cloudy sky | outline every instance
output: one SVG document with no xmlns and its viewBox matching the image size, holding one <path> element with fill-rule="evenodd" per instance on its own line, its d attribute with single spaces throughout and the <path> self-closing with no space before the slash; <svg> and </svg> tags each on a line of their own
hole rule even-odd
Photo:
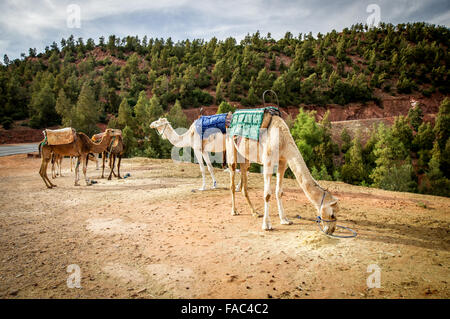
<svg viewBox="0 0 450 319">
<path fill-rule="evenodd" d="M 248 33 L 252 34 L 258 30 L 265 36 L 269 31 L 275 39 L 282 38 L 287 30 L 296 36 L 300 33 L 326 33 L 334 29 L 339 31 L 356 23 L 365 23 L 378 15 L 383 22 L 397 23 L 421 21 L 450 27 L 450 0 L 384 0 L 380 1 L 368 0 L 355 1 L 347 0 L 224 0 L 209 1 L 205 0 L 110 0 L 104 1 L 74 0 L 0 0 L 0 57 L 7 53 L 10 59 L 18 58 L 23 51 L 27 56 L 29 47 L 36 48 L 39 53 L 54 41 L 59 45 L 62 37 L 66 38 L 72 34 L 77 38 L 81 37 L 86 41 L 90 36 L 97 43 L 100 36 L 107 38 L 111 33 L 119 36 L 134 35 L 163 38 L 172 37 L 173 41 L 198 38 L 207 40 L 214 36 L 222 40 L 232 35 L 239 41 Z"/>
</svg>

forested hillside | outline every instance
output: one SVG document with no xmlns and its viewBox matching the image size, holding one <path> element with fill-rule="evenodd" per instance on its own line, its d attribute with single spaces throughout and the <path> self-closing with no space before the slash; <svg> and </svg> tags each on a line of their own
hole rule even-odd
<svg viewBox="0 0 450 319">
<path fill-rule="evenodd" d="M 444 27 L 420 23 L 392 25 L 382 23 L 379 27 L 369 29 L 360 23 L 340 32 L 332 31 L 324 35 L 300 34 L 295 36 L 288 31 L 283 38 L 276 40 L 269 34 L 262 36 L 259 32 L 247 36 L 239 43 L 234 39 L 187 40 L 175 43 L 170 38 L 165 39 L 131 36 L 120 38 L 113 35 L 95 40 L 70 37 L 53 43 L 40 53 L 31 48 L 28 53 L 11 62 L 5 54 L 0 71 L 0 124 L 7 129 L 15 120 L 30 119 L 21 124 L 36 128 L 58 125 L 71 126 L 88 134 L 98 132 L 98 122 L 123 129 L 128 155 L 141 155 L 155 157 L 169 157 L 171 146 L 148 127 L 149 123 L 164 114 L 177 126 L 187 126 L 188 122 L 182 110 L 201 106 L 218 105 L 222 111 L 234 107 L 261 105 L 262 92 L 270 88 L 277 93 L 281 107 L 325 106 L 331 104 L 344 106 L 353 102 L 365 103 L 372 101 L 383 107 L 383 97 L 410 93 L 428 97 L 436 95 L 445 96 L 449 94 L 449 53 L 450 30 Z M 386 189 L 416 191 L 449 195 L 449 159 L 448 127 L 449 103 L 447 99 L 442 104 L 439 118 L 435 126 L 422 122 L 423 115 L 419 105 L 407 118 L 399 117 L 392 128 L 377 127 L 367 145 L 362 145 L 357 136 L 353 141 L 343 134 L 346 144 L 340 148 L 331 140 L 327 115 L 323 118 L 322 125 L 315 127 L 313 115 L 302 110 L 296 119 L 289 119 L 293 135 L 316 178 L 342 180 L 351 183 L 381 187 Z"/>
</svg>

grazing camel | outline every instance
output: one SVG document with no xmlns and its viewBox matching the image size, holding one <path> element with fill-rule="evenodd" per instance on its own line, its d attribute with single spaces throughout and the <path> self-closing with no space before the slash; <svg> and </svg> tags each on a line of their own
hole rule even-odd
<svg viewBox="0 0 450 319">
<path fill-rule="evenodd" d="M 86 176 L 86 169 L 88 154 L 91 153 L 99 153 L 104 151 L 111 141 L 111 129 L 107 129 L 103 138 L 100 143 L 93 143 L 89 137 L 85 134 L 80 132 L 76 133 L 76 137 L 74 141 L 67 144 L 57 145 L 39 144 L 39 152 L 42 157 L 41 167 L 39 173 L 47 187 L 50 188 L 57 187 L 49 179 L 47 175 L 47 166 L 53 154 L 64 156 L 72 156 L 78 158 L 77 164 L 75 168 L 75 186 L 79 186 L 79 165 L 81 161 L 83 165 L 83 172 L 86 184 L 86 185 L 90 185 L 90 184 Z"/>
<path fill-rule="evenodd" d="M 209 135 L 208 138 L 202 139 L 196 129 L 195 122 L 190 126 L 187 132 L 179 136 L 172 127 L 166 118 L 160 118 L 150 124 L 150 128 L 156 129 L 159 135 L 168 140 L 176 147 L 192 147 L 195 155 L 199 164 L 202 175 L 202 186 L 199 190 L 206 190 L 205 171 L 203 160 L 204 159 L 212 178 L 213 183 L 212 187 L 213 189 L 217 188 L 217 183 L 215 178 L 212 164 L 208 154 L 208 152 L 225 152 L 225 138 L 224 134 L 217 132 Z"/>
<path fill-rule="evenodd" d="M 278 206 L 279 217 L 281 224 L 288 224 L 292 223 L 285 215 L 281 199 L 283 194 L 282 183 L 287 164 L 293 172 L 300 186 L 309 200 L 318 210 L 324 232 L 330 234 L 334 232 L 336 225 L 336 213 L 338 209 L 338 200 L 331 193 L 324 189 L 313 179 L 291 134 L 287 125 L 281 117 L 265 113 L 261 127 L 268 130 L 261 130 L 259 141 L 241 137 L 235 137 L 227 135 L 226 140 L 227 160 L 230 171 L 230 188 L 232 200 L 232 215 L 237 215 L 235 204 L 235 189 L 234 185 L 235 171 L 238 159 L 242 169 L 243 173 L 251 161 L 263 164 L 264 188 L 264 214 L 262 226 L 263 231 L 272 229 L 269 213 L 269 201 L 271 197 L 271 188 L 270 183 L 274 167 L 276 167 L 276 187 L 275 194 Z M 253 214 L 258 216 L 249 198 L 247 190 L 248 186 L 246 174 L 242 174 L 242 191 Z"/>
</svg>

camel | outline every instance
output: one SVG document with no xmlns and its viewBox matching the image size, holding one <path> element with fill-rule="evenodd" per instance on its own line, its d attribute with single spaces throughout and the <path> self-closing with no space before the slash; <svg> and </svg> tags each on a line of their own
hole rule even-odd
<svg viewBox="0 0 450 319">
<path fill-rule="evenodd" d="M 53 154 L 64 156 L 68 156 L 79 157 L 75 169 L 75 186 L 79 186 L 79 165 L 81 161 L 83 165 L 83 173 L 87 187 L 90 184 L 86 176 L 86 167 L 89 153 L 99 153 L 104 151 L 111 141 L 111 129 L 107 129 L 100 143 L 93 143 L 89 137 L 85 134 L 80 132 L 76 133 L 76 137 L 74 141 L 68 144 L 57 145 L 39 144 L 39 152 L 42 157 L 41 167 L 39 173 L 47 187 L 50 188 L 57 187 L 49 179 L 47 175 L 47 166 Z"/>
<path fill-rule="evenodd" d="M 287 125 L 281 117 L 265 113 L 261 127 L 266 129 L 261 130 L 259 141 L 241 137 L 239 143 L 236 142 L 235 137 L 227 135 L 226 140 L 227 161 L 230 171 L 230 187 L 232 203 L 231 215 L 237 215 L 235 203 L 235 172 L 238 159 L 243 173 L 252 161 L 263 164 L 264 188 L 264 215 L 262 225 L 263 230 L 272 230 L 269 213 L 269 203 L 271 196 L 271 188 L 270 183 L 274 168 L 276 166 L 276 185 L 275 196 L 277 201 L 279 217 L 281 224 L 293 224 L 285 215 L 281 199 L 283 194 L 282 183 L 287 164 L 293 172 L 299 185 L 309 200 L 316 208 L 321 218 L 321 225 L 325 233 L 332 234 L 336 226 L 336 214 L 338 210 L 338 200 L 331 193 L 324 189 L 315 181 L 307 167 L 301 154 L 291 134 Z M 251 210 L 253 215 L 259 216 L 248 197 L 248 183 L 246 174 L 242 174 L 242 191 Z"/>
<path fill-rule="evenodd" d="M 218 132 L 210 135 L 207 139 L 202 139 L 195 128 L 195 121 L 190 127 L 187 132 L 179 136 L 172 127 L 166 118 L 160 118 L 150 124 L 150 128 L 156 129 L 159 135 L 168 140 L 176 147 L 192 147 L 197 160 L 199 164 L 202 175 L 202 186 L 199 190 L 203 191 L 206 190 L 205 169 L 203 161 L 204 159 L 212 179 L 212 187 L 213 189 L 217 188 L 217 182 L 215 178 L 212 164 L 208 154 L 208 152 L 225 152 L 225 141 L 224 134 Z"/>
<path fill-rule="evenodd" d="M 62 177 L 61 166 L 63 158 L 61 155 L 53 153 L 52 156 L 51 160 L 52 166 L 52 176 L 53 180 L 56 176 L 60 175 L 58 176 Z"/>
<path fill-rule="evenodd" d="M 121 135 L 117 135 L 119 136 L 114 136 L 110 144 L 107 149 L 103 154 L 103 162 L 102 179 L 103 177 L 103 173 L 105 165 L 106 153 L 107 152 L 109 153 L 109 157 L 110 173 L 108 179 L 109 180 L 111 180 L 112 174 L 119 179 L 123 179 L 120 175 L 120 167 L 121 161 L 124 151 L 124 147 L 123 140 Z M 117 175 L 114 173 L 114 169 L 116 158 L 118 158 L 117 169 Z"/>
</svg>

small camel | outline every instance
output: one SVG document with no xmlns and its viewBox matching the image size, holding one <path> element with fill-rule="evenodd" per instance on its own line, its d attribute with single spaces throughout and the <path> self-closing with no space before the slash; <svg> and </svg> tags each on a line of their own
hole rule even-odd
<svg viewBox="0 0 450 319">
<path fill-rule="evenodd" d="M 203 160 L 205 161 L 212 178 L 213 183 L 212 187 L 213 189 L 217 188 L 217 182 L 215 178 L 212 164 L 208 154 L 208 152 L 225 152 L 225 138 L 224 134 L 218 132 L 210 135 L 207 139 L 202 139 L 195 128 L 195 121 L 190 127 L 187 132 L 181 135 L 177 134 L 166 118 L 160 118 L 150 124 L 150 128 L 156 129 L 159 135 L 168 140 L 176 147 L 192 147 L 195 155 L 199 164 L 202 175 L 202 186 L 199 190 L 206 190 L 205 171 Z"/>
<path fill-rule="evenodd" d="M 54 179 L 59 175 L 61 178 L 62 176 L 61 168 L 63 157 L 61 155 L 53 153 L 52 156 L 51 160 L 52 166 L 52 178 Z"/>
<path fill-rule="evenodd" d="M 266 127 L 267 131 L 262 132 L 258 141 L 242 137 L 237 138 L 241 141 L 236 143 L 235 137 L 231 136 L 226 137 L 227 160 L 230 171 L 230 188 L 232 200 L 232 215 L 238 215 L 235 206 L 235 172 L 238 159 L 243 173 L 251 161 L 263 164 L 264 187 L 264 214 L 262 226 L 263 230 L 272 230 L 269 213 L 269 203 L 271 196 L 271 188 L 270 183 L 274 168 L 276 166 L 276 188 L 275 193 L 278 207 L 278 211 L 281 224 L 293 224 L 285 215 L 281 199 L 283 194 L 282 183 L 287 165 L 291 168 L 300 186 L 311 203 L 316 207 L 321 218 L 322 227 L 325 233 L 332 234 L 336 226 L 336 213 L 338 209 L 338 200 L 331 193 L 324 189 L 315 181 L 307 167 L 301 154 L 291 134 L 287 125 L 281 117 L 265 113 L 261 127 Z M 248 196 L 248 183 L 246 174 L 242 174 L 242 191 L 251 210 L 253 215 L 258 216 Z"/>
<path fill-rule="evenodd" d="M 121 161 L 124 151 L 124 147 L 123 140 L 121 135 L 118 135 L 113 137 L 111 142 L 107 149 L 104 153 L 104 155 L 106 155 L 106 151 L 107 152 L 109 153 L 109 157 L 110 173 L 108 179 L 109 180 L 111 180 L 112 174 L 119 179 L 121 179 L 120 172 L 120 167 Z M 118 158 L 117 169 L 117 176 L 114 172 L 114 170 L 116 158 Z M 102 176 L 103 178 L 103 173 L 105 165 L 105 160 L 106 156 L 105 156 L 103 156 L 103 167 Z"/>
<path fill-rule="evenodd" d="M 41 166 L 39 173 L 47 187 L 50 188 L 57 187 L 49 179 L 47 175 L 47 168 L 53 154 L 64 156 L 72 156 L 78 158 L 77 164 L 75 168 L 75 186 L 79 186 L 79 165 L 81 161 L 83 165 L 83 172 L 86 184 L 86 185 L 90 185 L 90 184 L 86 176 L 86 168 L 89 153 L 100 153 L 104 151 L 111 141 L 111 129 L 107 129 L 103 138 L 100 143 L 93 143 L 87 135 L 81 132 L 76 133 L 76 137 L 74 141 L 67 144 L 57 145 L 39 144 L 39 152 L 42 158 Z"/>
</svg>

